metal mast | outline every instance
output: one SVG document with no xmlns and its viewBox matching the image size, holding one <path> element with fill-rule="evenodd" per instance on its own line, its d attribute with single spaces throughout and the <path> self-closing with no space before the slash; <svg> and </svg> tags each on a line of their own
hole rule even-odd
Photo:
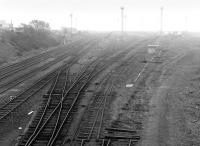
<svg viewBox="0 0 200 146">
<path fill-rule="evenodd" d="M 121 32 L 123 35 L 124 29 L 124 7 L 121 7 Z"/>
<path fill-rule="evenodd" d="M 71 12 L 70 16 L 71 24 L 70 28 L 71 30 L 71 36 L 72 38 L 72 34 L 73 24 L 73 14 Z"/>
</svg>

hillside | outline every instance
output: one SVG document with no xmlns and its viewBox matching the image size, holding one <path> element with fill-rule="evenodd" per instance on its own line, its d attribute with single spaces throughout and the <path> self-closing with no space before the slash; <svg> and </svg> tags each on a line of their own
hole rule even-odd
<svg viewBox="0 0 200 146">
<path fill-rule="evenodd" d="M 10 44 L 11 43 L 5 42 L 0 42 L 0 64 L 10 61 L 11 59 L 16 57 L 18 53 L 18 52 L 15 48 L 15 47 Z"/>
<path fill-rule="evenodd" d="M 46 49 L 50 47 L 57 46 L 60 42 L 60 36 L 59 36 L 52 32 L 48 24 L 48 23 L 42 21 L 36 20 L 34 20 L 29 23 L 29 25 L 23 24 L 19 27 L 12 30 L 5 30 L 0 33 L 0 65 L 7 62 L 14 61 L 25 56 L 30 55 L 36 52 L 44 51 L 44 49 Z"/>
</svg>

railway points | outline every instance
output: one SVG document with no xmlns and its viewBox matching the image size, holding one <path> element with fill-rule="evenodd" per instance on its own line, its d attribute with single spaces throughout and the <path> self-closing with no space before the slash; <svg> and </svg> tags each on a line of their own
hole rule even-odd
<svg viewBox="0 0 200 146">
<path fill-rule="evenodd" d="M 133 38 L 129 36 L 124 36 L 123 42 L 119 41 L 113 33 L 106 36 L 100 36 L 84 40 L 79 40 L 66 45 L 59 48 L 55 58 L 45 63 L 45 61 L 52 57 L 52 52 L 39 55 L 31 58 L 26 61 L 17 62 L 8 66 L 2 67 L 0 87 L 0 92 L 6 96 L 8 93 L 7 100 L 1 101 L 0 108 L 0 125 L 5 128 L 0 130 L 0 144 L 5 144 L 6 134 L 17 132 L 16 137 L 15 144 L 21 146 L 30 146 L 34 145 L 49 146 L 59 145 L 66 146 L 85 146 L 89 145 L 98 146 L 134 146 L 143 142 L 146 120 L 147 114 L 151 109 L 149 105 L 151 100 L 150 92 L 158 86 L 158 77 L 163 77 L 162 70 L 172 64 L 170 61 L 175 62 L 185 56 L 178 53 L 174 54 L 170 52 L 172 50 L 165 50 L 166 41 L 158 36 L 139 37 Z M 22 84 L 26 83 L 38 73 L 42 74 L 43 70 L 47 73 L 18 92 L 14 92 L 9 94 L 9 90 L 13 90 Z M 59 61 L 60 65 L 56 66 Z M 39 66 L 40 62 L 43 65 Z"/>
</svg>

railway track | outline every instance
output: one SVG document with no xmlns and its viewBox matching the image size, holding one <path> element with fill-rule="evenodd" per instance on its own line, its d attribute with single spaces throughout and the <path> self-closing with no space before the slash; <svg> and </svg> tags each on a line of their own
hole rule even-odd
<svg viewBox="0 0 200 146">
<path fill-rule="evenodd" d="M 104 118 L 106 108 L 107 100 L 108 97 L 111 96 L 112 88 L 113 88 L 113 84 L 111 83 L 112 84 L 108 87 L 107 88 L 106 84 L 101 84 L 101 86 L 99 88 L 104 91 L 99 92 L 94 98 L 93 102 L 89 105 L 87 109 L 80 125 L 76 133 L 76 136 L 70 137 L 66 137 L 64 143 L 63 141 L 63 145 L 75 145 L 73 146 L 79 145 L 83 146 L 84 145 L 91 142 L 97 142 L 98 144 L 105 145 L 106 141 L 104 139 L 103 141 L 102 133 L 102 129 L 104 124 L 105 124 Z M 109 80 L 107 79 L 111 76 L 107 76 L 105 80 Z"/>
<path fill-rule="evenodd" d="M 33 96 L 39 92 L 41 90 L 48 84 L 55 79 L 55 78 L 58 73 L 58 71 L 62 69 L 63 68 L 68 68 L 77 60 L 75 59 L 71 59 L 68 63 L 53 71 L 48 74 L 44 77 L 35 82 L 35 83 L 26 89 L 15 96 L 11 98 L 10 99 L 10 100 L 6 102 L 1 106 L 0 107 L 0 123 L 5 121 L 8 116 L 15 110 L 21 106 L 22 106 L 22 104 L 28 100 Z"/>
<path fill-rule="evenodd" d="M 11 65 L 1 70 L 0 75 L 0 80 L 6 79 L 5 78 L 15 74 L 18 72 L 23 70 L 34 65 L 38 64 L 43 61 L 49 58 L 50 58 L 51 55 L 48 53 L 44 53 L 46 54 L 37 55 L 39 56 L 35 57 L 25 60 L 27 61 L 22 61 L 22 62 Z"/>
<path fill-rule="evenodd" d="M 136 57 L 139 54 L 135 55 L 134 53 L 134 56 L 130 56 L 121 62 L 116 58 L 115 59 L 119 61 L 119 66 L 115 69 L 112 71 L 116 72 L 116 75 L 111 74 L 107 75 L 101 83 L 99 87 L 93 97 L 93 101 L 88 107 L 83 116 L 80 124 L 74 136 L 70 134 L 66 137 L 64 143 L 63 141 L 63 145 L 70 146 L 82 146 L 86 145 L 103 146 L 134 146 L 140 140 L 140 136 L 137 130 L 123 128 L 118 125 L 112 123 L 111 126 L 108 121 L 110 120 L 106 118 L 105 114 L 107 110 L 110 101 L 113 95 L 113 92 L 115 92 L 114 88 L 114 84 L 116 84 L 116 79 L 118 80 L 119 79 L 121 75 L 126 74 L 128 75 L 130 71 L 129 65 L 135 66 L 133 62 L 137 62 L 138 61 Z M 146 64 L 141 63 L 141 69 L 145 68 Z M 139 77 L 142 73 L 142 71 L 139 71 Z M 135 81 L 137 81 L 138 77 L 137 76 Z M 139 56 L 141 57 L 141 53 Z"/>
<path fill-rule="evenodd" d="M 23 82 L 28 79 L 34 76 L 36 72 L 45 70 L 46 69 L 47 69 L 53 65 L 63 60 L 67 57 L 71 55 L 72 56 L 77 56 L 83 54 L 87 49 L 88 48 L 80 50 L 80 47 L 86 45 L 92 44 L 97 40 L 92 40 L 92 42 L 88 41 L 83 41 L 77 46 L 75 42 L 74 42 L 69 46 L 73 48 L 74 49 L 69 50 L 65 53 L 59 56 L 55 59 L 47 63 L 42 66 L 35 68 L 29 70 L 6 82 L 2 82 L 0 85 L 0 94 L 2 94 L 7 91 Z M 10 74 L 14 74 L 15 70 L 10 69 L 12 70 L 6 71 L 10 73 L 3 75 L 4 76 L 0 77 L 0 81 L 2 79 L 4 79 L 4 77 L 8 77 Z M 24 69 L 23 67 L 19 68 L 19 69 L 15 71 L 17 72 Z M 18 64 L 17 62 L 17 66 L 23 64 Z M 10 66 L 7 67 L 10 68 Z M 12 64 L 11 67 L 12 69 Z M 13 68 L 15 68 L 14 66 Z"/>
<path fill-rule="evenodd" d="M 58 46 L 59 49 L 53 49 L 51 50 L 38 55 L 30 57 L 19 62 L 18 62 L 8 65 L 0 67 L 1 72 L 0 75 L 0 76 L 6 72 L 12 71 L 16 69 L 21 67 L 24 63 L 25 64 L 32 62 L 34 60 L 36 60 L 45 56 L 45 55 L 49 55 L 51 57 L 52 54 L 50 53 L 55 53 L 60 54 L 64 52 L 62 51 L 66 51 L 66 48 L 74 48 L 74 47 L 78 45 L 76 44 L 83 44 L 88 42 L 86 40 L 86 42 L 82 40 L 76 40 L 78 41 L 71 42 L 65 46 L 63 49 L 62 46 Z"/>
<path fill-rule="evenodd" d="M 41 79 L 40 79 L 37 81 L 32 85 L 21 92 L 14 96 L 11 96 L 9 100 L 5 100 L 0 106 L 0 123 L 6 121 L 6 118 L 19 107 L 23 105 L 24 101 L 25 102 L 33 96 L 49 83 L 54 79 L 55 79 L 56 73 L 58 69 L 56 69 Z M 2 93 L 9 89 L 27 79 L 25 78 L 27 77 L 21 76 L 23 79 L 18 82 L 14 81 L 11 82 L 16 82 L 11 85 L 13 86 L 11 86 L 2 92 L 0 93 Z M 51 63 L 47 65 L 49 66 L 45 66 L 39 69 L 43 69 L 47 68 L 53 64 Z M 57 59 L 61 60 L 66 57 L 64 56 L 67 54 L 61 55 L 63 56 Z M 70 62 L 78 61 L 76 60 L 78 58 L 74 57 L 76 59 L 71 59 L 72 61 Z M 64 68 L 65 65 L 61 67 L 59 68 Z M 55 60 L 53 61 L 57 61 L 59 60 Z M 28 77 L 30 77 L 29 74 Z"/>
<path fill-rule="evenodd" d="M 17 75 L 17 78 L 12 79 L 7 82 L 3 83 L 0 84 L 0 94 L 1 94 L 9 90 L 17 85 L 30 78 L 34 76 L 35 76 L 36 72 L 44 70 L 61 61 L 67 57 L 68 55 L 69 54 L 65 54 L 63 55 L 62 55 L 54 60 L 45 64 L 45 65 L 35 68 L 31 69 L 28 71 L 19 75 L 18 77 Z"/>
<path fill-rule="evenodd" d="M 119 127 L 111 128 L 107 125 L 109 125 L 108 119 L 106 117 L 106 112 L 108 109 L 110 101 L 113 95 L 114 85 L 114 77 L 113 79 L 110 75 L 106 76 L 104 80 L 100 86 L 100 90 L 95 96 L 94 94 L 94 99 L 93 101 L 88 107 L 75 134 L 71 137 L 66 137 L 64 142 L 63 145 L 70 146 L 82 146 L 86 145 L 103 146 L 132 146 L 136 144 L 140 139 L 140 137 L 141 136 L 137 135 L 137 132 L 132 130 L 126 129 L 122 129 Z"/>
<path fill-rule="evenodd" d="M 77 49 L 81 47 L 90 43 L 90 41 L 84 41 L 79 40 L 70 43 L 65 47 L 68 48 L 73 48 L 72 50 L 63 48 L 61 49 L 54 49 L 47 52 L 45 52 L 36 56 L 31 57 L 22 61 L 16 63 L 3 67 L 0 68 L 1 72 L 0 73 L 0 81 L 12 75 L 14 75 L 19 72 L 33 66 L 34 65 L 41 63 L 43 61 L 48 59 L 49 58 L 57 56 L 58 57 L 65 52 L 65 53 L 68 52 L 69 54 L 73 52 L 74 48 L 77 52 L 78 51 Z M 56 52 L 56 55 L 53 55 L 53 53 L 55 54 Z"/>
<path fill-rule="evenodd" d="M 50 92 L 50 93 L 45 99 L 44 105 L 38 116 L 39 118 L 36 117 L 36 121 L 39 121 L 37 122 L 33 122 L 34 127 L 33 126 L 28 133 L 32 133 L 26 138 L 22 138 L 25 139 L 18 145 L 52 145 L 60 143 L 63 139 L 66 133 L 65 133 L 68 128 L 69 128 L 71 119 L 73 118 L 73 114 L 76 112 L 79 100 L 80 100 L 82 92 L 85 88 L 90 80 L 100 71 L 96 65 L 87 66 L 83 72 L 78 76 L 76 78 L 66 91 L 66 87 L 67 83 L 65 81 L 65 85 L 63 89 L 60 93 L 59 95 L 57 91 L 56 94 L 51 94 L 54 93 L 56 89 L 57 90 L 56 88 L 59 83 L 59 76 L 60 76 L 62 72 L 60 72 L 55 82 L 53 87 Z"/>
<path fill-rule="evenodd" d="M 105 125 L 105 119 L 104 115 L 106 110 L 107 100 L 112 94 L 113 84 L 110 84 L 99 96 L 95 98 L 93 103 L 88 110 L 88 116 L 90 116 L 86 122 L 85 126 L 80 126 L 85 128 L 88 130 L 80 130 L 75 138 L 65 137 L 69 129 L 74 116 L 78 110 L 78 104 L 82 96 L 87 85 L 91 80 L 96 75 L 105 67 L 93 65 L 88 67 L 72 82 L 71 80 L 69 83 L 69 78 L 67 73 L 62 73 L 65 71 L 60 71 L 53 85 L 51 90 L 48 94 L 44 96 L 44 101 L 41 109 L 40 109 L 25 135 L 24 135 L 19 143 L 19 146 L 42 145 L 46 145 L 50 146 L 55 145 L 68 145 L 71 141 L 71 144 L 75 145 L 84 145 L 87 143 L 93 142 L 95 141 L 97 145 L 105 145 L 109 146 L 113 145 L 116 141 L 122 145 L 126 145 L 130 146 L 135 144 L 140 138 L 140 136 L 136 135 L 136 131 L 132 131 L 130 130 L 110 127 L 106 128 Z M 109 61 L 114 62 L 119 62 L 119 58 L 124 57 L 130 50 L 130 48 L 115 55 L 109 59 L 102 60 L 102 64 L 103 64 L 109 66 Z M 61 77 L 67 79 L 65 80 L 59 81 Z M 59 87 L 59 89 L 56 88 Z"/>
</svg>

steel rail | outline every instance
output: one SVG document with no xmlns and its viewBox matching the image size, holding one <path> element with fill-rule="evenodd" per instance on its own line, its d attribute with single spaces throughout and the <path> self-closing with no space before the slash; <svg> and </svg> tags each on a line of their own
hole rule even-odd
<svg viewBox="0 0 200 146">
<path fill-rule="evenodd" d="M 57 76 L 57 78 L 55 82 L 54 83 L 53 87 L 50 92 L 49 97 L 51 97 L 52 94 L 58 81 L 58 79 L 61 73 L 61 69 L 59 73 Z M 41 121 L 42 123 L 42 118 L 40 118 L 40 119 L 32 135 L 32 136 L 36 133 L 38 128 L 39 128 Z M 68 75 L 67 76 L 66 74 L 66 78 L 64 87 L 62 92 L 63 94 L 66 88 Z M 44 117 L 45 112 L 43 112 L 41 117 Z M 68 69 L 67 74 L 69 73 L 69 67 L 68 66 L 67 71 Z M 44 111 L 48 110 L 47 109 L 47 106 L 45 106 L 45 110 Z M 49 99 L 47 105 L 48 104 L 49 106 L 50 101 Z M 52 98 L 48 98 L 50 99 Z"/>
<path fill-rule="evenodd" d="M 33 77 L 35 74 L 35 72 L 42 70 L 44 70 L 57 63 L 63 60 L 68 54 L 63 54 L 65 55 L 61 55 L 61 57 L 54 60 L 40 67 L 36 68 L 33 69 L 24 74 L 21 74 L 19 77 L 12 80 L 6 83 L 2 84 L 0 84 L 0 88 L 7 86 L 8 86 L 8 87 L 0 91 L 0 95 L 1 94 L 7 91 L 12 88 L 21 83 L 29 78 Z"/>
<path fill-rule="evenodd" d="M 45 82 L 43 81 L 47 79 L 47 78 L 51 78 L 50 79 L 55 77 L 56 72 L 55 74 L 55 72 L 47 75 L 44 76 L 46 77 L 41 78 L 33 83 L 32 85 L 28 86 L 26 86 L 28 87 L 24 89 L 20 92 L 15 95 L 14 93 L 12 96 L 14 98 L 9 98 L 11 99 L 7 102 L 5 102 L 1 107 L 0 105 L 0 109 L 1 109 L 6 106 L 9 102 L 11 102 L 17 98 L 28 92 L 30 89 L 34 88 L 34 86 L 35 86 L 41 82 Z"/>
<path fill-rule="evenodd" d="M 94 131 L 95 126 L 97 122 L 99 115 L 100 114 L 101 114 L 100 117 L 100 124 L 98 128 L 97 126 L 98 130 L 97 135 L 97 139 L 99 139 L 102 126 L 103 119 L 105 111 L 106 105 L 108 94 L 109 94 L 113 91 L 111 91 L 113 87 L 112 88 L 112 84 L 111 82 L 111 86 L 109 86 L 107 90 L 106 90 L 104 94 L 105 94 L 105 95 L 98 107 L 98 110 L 96 116 L 94 120 L 89 134 L 87 138 L 87 140 L 90 140 L 92 136 L 92 134 Z"/>
<path fill-rule="evenodd" d="M 29 99 L 31 97 L 41 90 L 44 86 L 54 79 L 54 77 L 51 78 L 44 84 L 38 89 L 33 93 L 28 96 L 20 102 L 17 104 L 5 114 L 4 115 L 0 117 L 0 121 L 10 114 L 10 113 L 18 107 L 23 103 Z M 10 104 L 12 103 L 10 102 L 7 103 L 1 107 L 0 111 L 4 109 L 2 108 L 4 108 Z M 12 101 L 16 99 L 15 97 Z"/>
<path fill-rule="evenodd" d="M 98 108 L 98 112 L 97 112 L 95 120 L 93 121 L 93 125 L 91 131 L 90 129 L 90 133 L 89 135 L 86 139 L 82 139 L 81 141 L 81 145 L 85 144 L 84 143 L 84 141 L 88 141 L 91 137 L 94 127 L 97 121 L 98 115 L 99 114 L 102 109 L 101 110 L 99 109 Z M 100 132 L 102 128 L 103 119 L 105 111 L 105 108 L 103 108 L 103 112 L 102 110 L 101 115 L 100 125 L 98 129 L 97 136 L 98 140 L 100 136 Z M 116 56 L 112 57 L 112 59 L 110 61 L 114 59 L 115 61 L 115 59 L 120 57 L 120 59 L 122 55 L 126 54 L 128 50 L 127 50 L 125 51 L 124 51 L 120 53 Z M 105 105 L 107 100 L 105 100 L 107 97 L 106 98 L 107 94 L 102 101 L 104 103 L 103 105 L 104 107 L 107 105 Z M 79 129 L 80 130 L 79 128 L 80 128 L 80 124 L 79 126 L 78 130 L 76 130 L 76 133 L 77 134 L 73 135 L 73 139 L 72 137 L 73 140 L 75 138 L 75 135 L 79 135 L 78 134 Z M 109 88 L 108 90 L 107 88 L 107 93 L 108 91 L 110 89 L 111 91 L 111 87 L 113 88 L 113 81 L 112 82 L 111 86 L 112 84 L 112 86 L 109 87 Z M 66 141 L 67 137 L 66 137 L 63 142 L 62 145 L 64 145 Z M 110 77 L 110 75 L 107 76 L 103 79 L 104 80 Z M 73 142 L 74 141 L 71 141 L 70 144 L 70 146 Z M 100 81 L 102 82 L 101 85 L 102 87 L 103 81 Z M 92 102 L 91 105 L 89 106 L 92 106 Z M 102 105 L 98 106 L 101 107 L 101 106 Z M 88 112 L 87 110 L 86 113 Z M 121 64 L 120 65 L 121 67 Z"/>
<path fill-rule="evenodd" d="M 47 53 L 53 53 L 51 52 L 46 52 L 41 54 L 40 54 L 36 56 L 33 56 L 29 58 L 23 60 L 19 62 L 14 63 L 4 67 L 1 67 L 0 70 L 5 72 L 7 70 L 11 69 L 12 70 L 14 68 L 18 67 L 18 65 L 25 64 L 29 61 L 34 60 L 32 59 L 37 59 L 44 56 L 45 55 L 50 55 Z"/>
<path fill-rule="evenodd" d="M 40 119 L 37 125 L 36 126 L 36 127 L 33 133 L 29 138 L 27 141 L 25 146 L 30 145 L 29 143 L 31 143 L 33 138 L 34 138 L 35 135 L 38 130 L 39 127 L 41 122 L 42 122 L 44 115 L 45 115 L 50 102 L 52 93 L 55 87 L 58 80 L 59 74 L 62 72 L 59 72 L 56 77 L 56 79 L 54 83 L 53 82 L 53 86 L 50 92 L 48 100 L 43 113 L 42 114 Z"/>
<path fill-rule="evenodd" d="M 48 98 L 48 100 L 42 115 L 40 119 L 40 122 L 38 122 L 37 127 L 36 127 L 34 132 L 31 136 L 26 143 L 26 144 L 25 146 L 31 145 L 31 144 L 36 137 L 39 133 L 49 120 L 58 108 L 60 105 L 60 104 L 63 100 L 62 98 L 62 101 L 58 103 L 58 104 L 49 116 L 48 118 L 43 124 L 39 130 L 38 129 L 44 116 L 47 111 L 48 105 L 50 104 L 51 98 Z M 67 95 L 72 88 L 76 85 L 79 80 L 83 78 L 82 76 L 86 71 L 87 68 L 85 68 L 83 72 L 79 75 L 77 77 L 76 81 L 74 81 L 74 82 L 67 91 L 63 97 L 67 96 Z"/>
<path fill-rule="evenodd" d="M 63 127 L 65 122 L 67 119 L 69 115 L 72 110 L 72 109 L 75 105 L 76 101 L 77 103 L 78 97 L 79 97 L 81 92 L 85 87 L 88 83 L 98 72 L 93 75 L 94 69 L 95 71 L 96 66 L 95 66 L 93 71 L 92 69 L 92 71 L 89 75 L 89 77 L 88 77 L 86 82 L 85 83 L 80 89 L 77 94 L 73 102 L 70 107 L 70 108 L 65 116 L 65 117 L 55 135 L 48 146 L 51 146 L 55 143 L 56 139 L 58 136 L 60 132 Z"/>
<path fill-rule="evenodd" d="M 86 140 L 87 142 L 91 140 L 92 136 L 92 135 L 94 132 L 95 125 L 97 124 L 98 118 L 100 115 L 100 125 L 96 128 L 98 128 L 96 135 L 96 139 L 100 140 L 100 135 L 102 127 L 103 119 L 105 112 L 106 107 L 107 99 L 109 95 L 112 91 L 113 87 L 113 81 L 110 82 L 112 82 L 110 86 L 108 87 L 106 91 L 104 91 L 105 96 L 104 97 L 101 101 L 99 105 L 98 106 L 97 112 L 96 113 L 95 111 L 96 115 L 92 123 L 92 126 L 87 137 L 85 138 L 87 139 L 81 139 L 81 146 L 83 146 L 85 143 Z M 89 108 L 93 107 L 92 104 Z M 62 145 L 64 145 L 65 142 L 64 141 Z M 105 142 L 102 142 L 102 146 L 103 146 L 103 143 Z M 107 75 L 106 79 L 108 77 Z M 86 111 L 89 112 L 89 111 L 90 110 Z M 70 146 L 72 144 L 71 142 Z M 104 141 L 104 139 L 102 140 Z M 98 99 L 98 96 L 97 97 Z"/>
<path fill-rule="evenodd" d="M 54 76 L 49 79 L 40 87 L 28 96 L 27 96 L 22 100 L 10 109 L 7 113 L 2 116 L 0 116 L 0 121 L 10 114 L 14 110 L 26 101 L 31 97 L 41 90 L 42 88 L 54 79 L 55 79 L 56 76 L 59 70 L 64 67 L 65 69 L 66 64 L 62 66 L 56 69 L 55 69 L 46 75 L 44 75 L 46 76 L 42 78 L 37 81 L 34 84 L 27 88 L 16 96 L 17 97 L 13 98 L 8 102 L 0 107 L 0 113 L 2 109 L 3 111 L 3 108 L 7 108 L 5 107 L 10 105 L 9 104 L 13 105 L 12 102 L 15 102 L 13 101 L 18 100 L 18 98 L 27 92 L 36 85 L 40 83 L 40 82 L 44 80 L 49 76 L 53 74 L 53 75 Z M 67 65 L 67 67 L 71 65 L 76 61 L 76 57 L 75 59 L 72 59 L 70 63 L 70 65 Z"/>
<path fill-rule="evenodd" d="M 13 84 L 11 85 L 7 88 L 0 91 L 0 95 L 1 94 L 5 92 L 19 84 L 29 78 L 35 75 L 33 74 L 34 75 L 24 77 L 24 74 L 18 78 L 8 82 L 9 83 L 0 84 L 0 88 L 7 86 L 10 84 Z M 46 64 L 45 63 L 46 67 L 44 66 L 39 67 L 38 69 L 39 71 L 39 68 L 43 68 L 40 70 L 44 70 L 48 68 L 53 64 L 57 63 L 63 60 L 66 56 L 67 55 L 69 55 L 76 56 L 82 52 L 80 50 L 78 54 L 77 53 L 75 54 L 71 51 L 73 50 L 68 50 L 67 53 L 66 53 L 63 55 L 58 56 L 56 59 Z M 77 48 L 81 46 L 79 45 L 85 45 L 89 43 L 91 43 L 91 41 L 85 41 L 87 42 L 82 42 L 74 49 L 78 49 Z M 72 43 L 70 47 L 74 47 L 72 46 L 76 44 L 74 43 Z M 15 81 L 22 78 L 23 76 L 23 80 Z M 29 73 L 33 72 L 34 71 L 30 71 Z M 37 69 L 37 68 L 35 69 L 36 71 Z M 28 73 L 25 74 L 28 75 Z"/>
<path fill-rule="evenodd" d="M 57 131 L 55 130 L 53 130 L 57 132 L 55 133 L 57 134 L 52 134 L 55 136 L 51 136 L 54 138 L 47 144 L 52 145 L 53 145 L 62 128 L 64 124 L 64 123 L 68 117 L 68 115 L 69 115 L 77 100 L 80 94 L 80 92 L 78 92 L 76 97 L 72 104 L 71 103 L 70 109 L 69 109 L 67 114 L 66 114 L 65 118 L 61 124 Z M 35 134 L 38 135 L 39 135 L 39 133 L 45 125 L 50 119 L 57 109 L 63 109 L 59 107 L 63 104 L 64 100 L 64 99 L 62 100 L 58 103 L 56 107 L 49 117 L 41 127 L 40 130 Z M 80 91 L 86 86 L 88 82 L 86 80 L 86 83 L 82 86 Z M 93 75 L 90 79 L 88 76 L 88 81 L 93 77 Z M 31 145 L 31 143 L 28 143 L 28 145 Z M 92 73 L 91 74 L 92 76 Z M 66 94 L 67 96 L 67 93 Z"/>
<path fill-rule="evenodd" d="M 50 54 L 58 50 L 54 49 L 51 49 L 53 50 L 50 50 L 40 54 L 32 56 L 28 58 L 26 58 L 18 62 L 8 65 L 0 67 L 1 72 L 7 70 L 12 69 L 17 66 L 21 64 L 23 64 L 27 63 L 27 62 L 32 60 L 35 59 L 39 59 L 37 58 L 42 57 L 42 59 L 44 55 L 52 55 Z M 79 44 L 86 43 L 88 42 L 82 42 L 80 41 L 84 41 L 80 39 L 78 40 L 77 40 L 73 42 L 70 42 L 69 45 L 68 43 L 66 47 L 74 47 L 74 45 Z M 60 54 L 64 51 L 60 52 L 58 53 Z M 61 46 L 56 46 L 59 47 L 63 47 Z M 63 50 L 62 48 L 61 50 Z"/>
<path fill-rule="evenodd" d="M 110 142 L 111 144 L 111 139 L 106 139 L 108 140 L 102 139 L 100 139 L 100 135 L 102 127 L 104 114 L 105 112 L 105 108 L 107 100 L 107 98 L 108 94 L 112 92 L 113 87 L 114 83 L 114 80 L 110 81 L 112 82 L 108 88 L 107 91 L 105 91 L 107 95 L 104 96 L 104 100 L 103 98 L 100 104 L 99 104 L 97 112 L 95 112 L 96 115 L 93 122 L 92 123 L 92 127 L 88 127 L 90 128 L 89 134 L 85 139 L 81 139 L 81 146 L 83 146 L 85 143 L 86 142 L 90 141 L 92 137 L 93 132 L 100 113 L 101 113 L 100 122 L 99 126 L 96 128 L 98 128 L 97 135 L 96 134 L 97 138 L 95 139 L 100 140 L 104 141 L 102 142 L 102 146 L 106 144 L 107 141 L 108 145 L 109 145 Z M 127 60 L 122 61 L 123 62 L 119 64 L 119 66 L 123 66 L 127 61 L 130 57 L 128 58 L 127 59 Z M 125 70 L 121 70 L 119 74 L 120 74 L 125 71 L 126 72 Z M 64 145 L 66 140 L 65 138 L 65 140 L 62 145 Z M 103 103 L 103 109 L 101 109 L 102 107 L 102 101 Z M 73 142 L 71 141 L 70 145 L 72 145 Z M 86 113 L 90 111 L 89 110 L 87 111 L 86 112 Z M 89 106 L 93 107 L 92 105 Z M 74 137 L 73 138 L 74 140 Z M 131 142 L 131 139 L 130 140 Z"/>
<path fill-rule="evenodd" d="M 0 74 L 0 80 L 1 80 L 7 77 L 20 71 L 27 67 L 28 69 L 29 66 L 37 64 L 38 63 L 32 62 L 29 63 L 31 64 L 25 64 L 24 66 L 24 64 L 18 68 L 15 69 L 10 71 L 10 70 L 6 72 L 5 72 L 2 74 Z"/>
<path fill-rule="evenodd" d="M 49 145 L 51 141 L 52 137 L 53 138 L 55 131 L 56 133 L 56 128 L 58 127 L 58 123 L 60 118 L 57 118 L 57 119 L 54 129 L 52 133 L 53 133 L 52 136 L 51 136 L 49 141 L 47 145 Z M 62 116 L 61 115 L 61 113 L 63 106 L 63 104 L 61 104 L 59 111 L 58 117 Z M 64 97 L 63 96 L 65 89 L 64 87 L 64 89 L 62 93 L 62 100 Z M 66 83 L 65 81 L 65 86 L 66 88 Z"/>
<path fill-rule="evenodd" d="M 30 62 L 27 61 L 21 65 L 22 64 L 17 64 L 20 65 L 20 66 L 15 67 L 10 69 L 4 70 L 3 74 L 1 70 L 0 79 L 1 80 L 18 72 L 24 69 L 28 69 L 30 66 L 39 64 L 40 62 L 49 58 L 50 58 L 50 54 L 46 54 L 42 56 L 38 56 L 37 58 L 33 58 L 38 60 L 30 60 Z"/>
<path fill-rule="evenodd" d="M 36 81 L 35 82 L 34 84 L 25 89 L 21 92 L 16 95 L 14 99 L 13 97 L 10 101 L 9 99 L 9 102 L 4 104 L 5 105 L 0 106 L 0 111 L 1 109 L 1 108 L 5 107 L 8 103 L 13 101 L 13 99 L 14 101 L 16 97 L 17 98 L 21 96 L 25 93 L 30 89 L 34 87 L 33 86 L 37 85 L 38 83 L 44 80 L 46 79 L 44 78 L 46 78 L 51 75 L 51 74 L 55 74 L 55 75 L 53 75 L 53 79 L 54 77 L 55 79 L 56 73 L 57 71 L 58 73 L 58 69 L 59 71 L 61 67 L 60 67 L 56 69 L 55 69 L 43 77 L 41 78 Z"/>
</svg>

